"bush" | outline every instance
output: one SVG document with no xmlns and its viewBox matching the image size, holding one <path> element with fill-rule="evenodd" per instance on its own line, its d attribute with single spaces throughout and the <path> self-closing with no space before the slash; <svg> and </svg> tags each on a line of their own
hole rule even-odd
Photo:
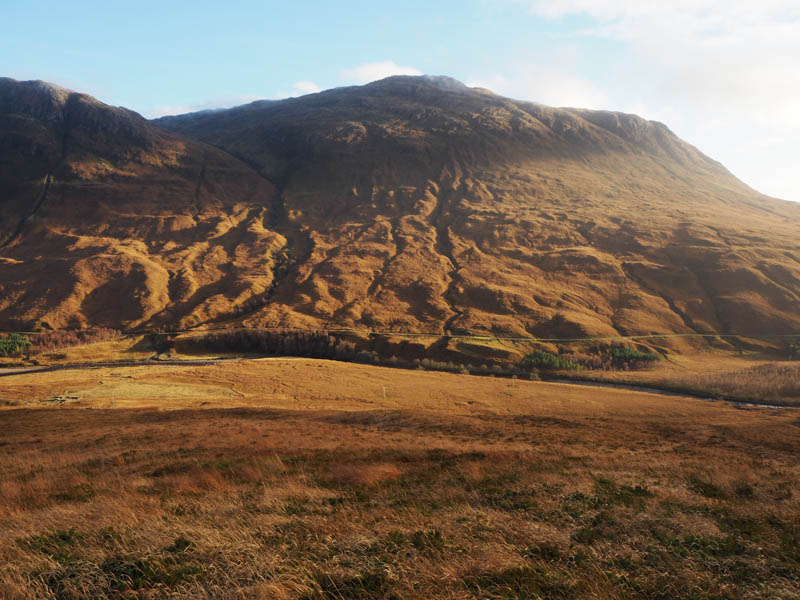
<svg viewBox="0 0 800 600">
<path fill-rule="evenodd" d="M 231 330 L 206 335 L 197 339 L 198 344 L 210 351 L 228 353 L 256 353 L 275 356 L 290 356 L 364 362 L 374 362 L 376 357 L 371 353 L 357 350 L 354 344 L 336 338 L 323 331 L 267 330 Z"/>
<path fill-rule="evenodd" d="M 655 362 L 660 360 L 660 356 L 654 353 L 648 352 L 643 352 L 633 349 L 620 346 L 610 348 L 609 354 L 615 362 L 625 363 L 646 362 Z"/>
<path fill-rule="evenodd" d="M 578 365 L 584 369 L 600 371 L 627 370 L 642 368 L 646 367 L 661 359 L 660 355 L 649 352 L 644 352 L 618 345 L 613 345 L 609 347 L 597 346 L 588 349 L 584 352 L 575 352 L 563 353 L 559 355 L 560 359 L 569 361 Z"/>
<path fill-rule="evenodd" d="M 31 347 L 31 341 L 27 336 L 15 333 L 10 333 L 4 337 L 0 337 L 0 356 L 8 357 L 9 356 L 17 356 L 23 353 Z"/>
<path fill-rule="evenodd" d="M 158 332 L 149 334 L 149 339 L 152 349 L 159 355 L 171 352 L 174 347 L 174 339 L 167 334 Z"/>
<path fill-rule="evenodd" d="M 98 342 L 109 341 L 119 337 L 122 335 L 119 331 L 108 328 L 98 327 L 80 330 L 60 331 L 52 331 L 35 334 L 32 343 L 32 350 L 36 352 L 52 352 L 60 349 L 83 344 Z"/>
<path fill-rule="evenodd" d="M 523 368 L 536 369 L 544 371 L 573 370 L 577 370 L 581 369 L 581 365 L 569 359 L 547 351 L 541 351 L 537 350 L 532 352 L 523 358 L 522 363 Z"/>
<path fill-rule="evenodd" d="M 461 373 L 468 372 L 467 366 L 451 362 L 439 361 L 425 358 L 414 362 L 425 370 L 432 371 L 441 371 L 455 373 Z"/>
</svg>

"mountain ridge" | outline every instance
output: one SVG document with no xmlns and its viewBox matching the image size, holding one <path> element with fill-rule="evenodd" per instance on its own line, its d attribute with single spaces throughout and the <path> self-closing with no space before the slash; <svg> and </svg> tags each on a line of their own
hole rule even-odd
<svg viewBox="0 0 800 600">
<path fill-rule="evenodd" d="M 763 196 L 736 179 L 723 166 L 673 134 L 666 125 L 623 113 L 555 108 L 509 99 L 444 78 L 398 76 L 361 86 L 352 86 L 280 101 L 259 101 L 229 109 L 136 121 L 154 148 L 168 148 L 173 160 L 149 160 L 150 173 L 122 174 L 135 158 L 137 132 L 120 129 L 121 141 L 95 134 L 91 126 L 114 109 L 83 102 L 77 147 L 82 169 L 60 170 L 54 190 L 76 178 L 106 192 L 82 225 L 54 227 L 45 210 L 37 226 L 51 238 L 70 237 L 89 224 L 89 238 L 107 230 L 113 232 L 109 265 L 121 247 L 142 246 L 148 250 L 132 260 L 145 273 L 162 268 L 162 286 L 131 286 L 131 291 L 151 300 L 152 311 L 129 310 L 124 318 L 86 313 L 82 306 L 0 302 L 0 325 L 194 326 L 203 323 L 306 327 L 345 326 L 403 330 L 567 337 L 671 332 L 732 333 L 738 323 L 769 333 L 800 329 L 800 265 L 796 232 L 800 208 Z M 174 242 L 168 229 L 126 227 L 124 214 L 107 214 L 117 197 L 151 198 L 148 177 L 176 177 L 189 163 L 193 185 L 182 184 L 159 205 L 158 221 L 178 221 L 183 254 L 163 250 Z M 22 132 L 0 84 L 0 149 L 20 164 L 31 158 L 8 140 L 47 128 L 47 119 L 34 118 Z M 3 271 L 15 260 L 24 265 L 36 242 L 25 235 L 0 253 L 0 293 L 17 297 L 30 278 L 15 286 Z M 202 157 L 214 156 L 230 176 L 214 185 L 204 182 Z M 198 219 L 192 198 L 218 190 L 228 185 L 227 201 L 207 203 L 205 219 Z M 39 246 L 46 262 L 72 264 L 69 247 Z M 7 189 L 28 185 L 29 198 L 37 186 L 7 171 L 0 182 Z M 263 191 L 248 200 L 237 186 L 243 181 Z M 231 238 L 218 246 L 212 229 Z M 190 267 L 176 258 L 191 256 Z"/>
</svg>

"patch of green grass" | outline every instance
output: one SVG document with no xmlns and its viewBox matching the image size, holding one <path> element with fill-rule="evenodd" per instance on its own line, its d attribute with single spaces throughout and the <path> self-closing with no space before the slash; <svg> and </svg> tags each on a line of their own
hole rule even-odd
<svg viewBox="0 0 800 600">
<path fill-rule="evenodd" d="M 48 556 L 54 560 L 61 563 L 70 561 L 74 558 L 77 551 L 78 544 L 85 539 L 86 535 L 72 528 L 68 530 L 57 530 L 53 532 L 21 539 L 17 541 L 18 545 L 26 550 L 40 553 Z"/>
<path fill-rule="evenodd" d="M 381 540 L 375 543 L 370 546 L 370 554 L 374 555 L 383 552 L 392 555 L 396 554 L 407 549 L 413 548 L 418 552 L 430 556 L 438 555 L 445 550 L 445 540 L 443 535 L 440 530 L 435 528 L 428 530 L 418 530 L 409 534 L 396 530 L 391 531 Z"/>
<path fill-rule="evenodd" d="M 507 490 L 503 492 L 493 495 L 487 499 L 487 504 L 497 509 L 509 512 L 516 512 L 514 511 L 540 513 L 539 505 L 533 500 L 533 496 L 527 493 L 513 490 Z"/>
<path fill-rule="evenodd" d="M 595 479 L 594 489 L 597 498 L 604 503 L 608 505 L 622 504 L 626 506 L 630 506 L 635 504 L 642 505 L 643 499 L 653 497 L 653 494 L 646 485 L 640 484 L 633 486 L 626 485 L 618 486 L 613 480 L 599 477 Z"/>
<path fill-rule="evenodd" d="M 302 597 L 302 600 L 379 600 L 401 600 L 402 596 L 395 591 L 395 583 L 384 571 L 367 571 L 351 576 L 327 573 L 315 573 L 314 582 L 316 588 L 313 592 Z"/>
<path fill-rule="evenodd" d="M 301 497 L 290 497 L 283 508 L 283 511 L 288 515 L 298 515 L 309 514 L 312 510 L 309 499 Z"/>
<path fill-rule="evenodd" d="M 130 597 L 128 592 L 155 588 L 172 587 L 183 581 L 201 575 L 206 569 L 190 555 L 195 545 L 183 536 L 176 538 L 173 543 L 158 552 L 141 555 L 115 555 L 98 564 L 86 559 L 81 550 L 84 545 L 88 546 L 91 535 L 71 529 L 62 530 L 18 540 L 18 544 L 26 550 L 41 553 L 49 557 L 59 565 L 53 570 L 30 573 L 33 577 L 39 579 L 58 600 L 84 596 L 76 596 L 77 590 L 91 590 L 92 597 Z M 95 537 L 105 545 L 115 545 L 121 541 L 122 535 L 111 527 L 98 530 Z"/>
<path fill-rule="evenodd" d="M 724 499 L 727 495 L 724 490 L 712 482 L 696 474 L 689 477 L 689 489 L 693 492 L 707 498 L 714 499 Z"/>
<path fill-rule="evenodd" d="M 523 551 L 523 556 L 530 559 L 540 559 L 546 561 L 552 562 L 561 560 L 563 556 L 561 551 L 558 546 L 548 543 L 540 543 L 540 544 L 527 548 Z"/>
<path fill-rule="evenodd" d="M 337 496 L 330 498 L 326 498 L 321 501 L 324 506 L 340 507 L 348 502 L 349 498 L 342 496 Z"/>
<path fill-rule="evenodd" d="M 551 352 L 546 351 L 536 350 L 525 356 L 521 362 L 521 366 L 526 369 L 538 369 L 544 371 L 580 370 L 582 366 L 577 363 Z"/>
<path fill-rule="evenodd" d="M 11 356 L 17 356 L 23 353 L 31 347 L 31 341 L 27 336 L 15 333 L 11 333 L 4 336 L 0 336 L 0 356 L 4 357 Z"/>
<path fill-rule="evenodd" d="M 51 498 L 58 502 L 87 502 L 96 496 L 97 492 L 91 484 L 83 483 L 68 488 L 52 495 Z"/>
<path fill-rule="evenodd" d="M 734 487 L 734 493 L 737 498 L 744 499 L 753 499 L 755 496 L 755 489 L 753 485 L 748 482 L 737 482 Z"/>
<path fill-rule="evenodd" d="M 571 535 L 571 539 L 578 543 L 590 545 L 600 540 L 612 540 L 619 536 L 620 532 L 616 521 L 612 515 L 607 511 L 601 511 L 593 517 L 591 521 L 588 525 L 579 528 Z"/>
<path fill-rule="evenodd" d="M 109 589 L 121 592 L 132 590 L 140 590 L 163 586 L 172 587 L 181 582 L 201 575 L 205 569 L 198 561 L 193 561 L 191 553 L 195 544 L 183 536 L 179 536 L 168 546 L 156 553 L 150 553 L 140 556 L 130 555 L 114 556 L 105 560 L 100 566 L 101 571 L 107 576 Z"/>
<path fill-rule="evenodd" d="M 190 461 L 179 461 L 175 462 L 167 463 L 146 474 L 149 476 L 156 478 L 163 477 L 169 475 L 185 474 L 197 468 L 197 463 Z"/>
<path fill-rule="evenodd" d="M 658 362 L 661 358 L 659 355 L 651 352 L 643 352 L 630 348 L 619 346 L 610 348 L 609 354 L 614 360 L 625 363 L 634 362 Z"/>
<path fill-rule="evenodd" d="M 135 556 L 121 556 L 109 558 L 102 563 L 101 570 L 107 575 L 110 589 L 117 591 L 149 589 L 158 586 L 172 587 L 181 582 L 200 575 L 205 571 L 201 564 L 189 564 L 179 558 L 163 555 Z"/>
<path fill-rule="evenodd" d="M 604 504 L 603 500 L 597 496 L 589 496 L 579 491 L 567 495 L 563 500 L 561 506 L 561 510 L 564 514 L 573 519 L 577 519 L 581 517 L 589 510 L 593 510 L 600 509 Z"/>
<path fill-rule="evenodd" d="M 431 530 L 418 530 L 411 534 L 410 541 L 414 548 L 422 552 L 432 552 L 444 550 L 444 539 L 440 529 L 433 529 Z"/>
<path fill-rule="evenodd" d="M 99 530 L 98 535 L 101 540 L 106 543 L 111 544 L 117 543 L 122 541 L 122 534 L 118 531 L 113 526 L 109 526 Z"/>
<path fill-rule="evenodd" d="M 496 571 L 485 572 L 464 578 L 464 586 L 472 593 L 481 598 L 525 600 L 539 600 L 543 598 L 558 600 L 568 600 L 580 597 L 573 587 L 564 582 L 560 576 L 554 572 L 538 566 L 525 566 Z"/>
<path fill-rule="evenodd" d="M 734 535 L 720 536 L 707 536 L 689 535 L 678 538 L 672 538 L 666 541 L 667 547 L 674 553 L 682 557 L 699 554 L 708 557 L 725 557 L 729 556 L 742 555 L 747 553 L 747 548 L 739 537 Z"/>
</svg>

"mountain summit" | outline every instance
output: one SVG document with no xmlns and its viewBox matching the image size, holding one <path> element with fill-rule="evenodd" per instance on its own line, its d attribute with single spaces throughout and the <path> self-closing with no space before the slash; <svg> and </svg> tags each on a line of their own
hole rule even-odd
<svg viewBox="0 0 800 600">
<path fill-rule="evenodd" d="M 508 99 L 445 77 L 400 77 L 279 101 L 262 101 L 226 110 L 167 117 L 148 122 L 132 112 L 36 82 L 0 81 L 0 148 L 3 197 L 0 214 L 0 327 L 110 325 L 121 327 L 236 322 L 269 326 L 353 326 L 392 330 L 570 337 L 652 333 L 774 333 L 800 329 L 800 206 L 759 195 L 661 124 L 622 113 L 551 107 Z"/>
</svg>

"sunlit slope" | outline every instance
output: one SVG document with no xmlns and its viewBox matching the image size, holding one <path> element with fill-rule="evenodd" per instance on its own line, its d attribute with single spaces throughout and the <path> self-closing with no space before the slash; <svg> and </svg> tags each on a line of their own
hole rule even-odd
<svg viewBox="0 0 800 600">
<path fill-rule="evenodd" d="M 469 331 L 566 336 L 672 332 L 777 332 L 800 328 L 799 206 L 764 197 L 741 183 L 720 165 L 676 137 L 664 125 L 625 114 L 549 107 L 506 99 L 444 78 L 395 77 L 365 86 L 340 89 L 280 102 L 260 102 L 227 111 L 164 118 L 158 124 L 217 145 L 243 158 L 280 185 L 285 212 L 280 227 L 295 239 L 299 264 L 264 309 L 250 317 L 249 322 L 269 324 L 299 320 L 360 324 L 378 328 Z"/>
<path fill-rule="evenodd" d="M 202 317 L 228 312 L 239 297 L 261 292 L 271 284 L 274 255 L 285 241 L 267 229 L 274 195 L 272 185 L 224 151 L 165 132 L 129 110 L 107 106 L 91 97 L 44 83 L 0 79 L 0 329 L 45 325 L 58 328 L 94 325 L 130 326 L 168 322 L 191 314 Z"/>
<path fill-rule="evenodd" d="M 0 229 L 7 240 L 36 205 L 51 173 L 44 205 L 0 254 L 0 326 L 103 324 L 119 326 L 235 322 L 271 326 L 356 326 L 381 330 L 444 331 L 563 337 L 674 332 L 783 333 L 800 329 L 800 206 L 760 195 L 660 124 L 619 113 L 552 108 L 508 99 L 443 78 L 395 77 L 364 86 L 343 88 L 288 100 L 258 102 L 233 109 L 169 117 L 148 123 L 129 111 L 108 107 L 91 98 L 41 84 L 6 81 L 0 88 L 4 164 Z M 64 117 L 63 122 L 14 98 L 22 88 Z"/>
</svg>

